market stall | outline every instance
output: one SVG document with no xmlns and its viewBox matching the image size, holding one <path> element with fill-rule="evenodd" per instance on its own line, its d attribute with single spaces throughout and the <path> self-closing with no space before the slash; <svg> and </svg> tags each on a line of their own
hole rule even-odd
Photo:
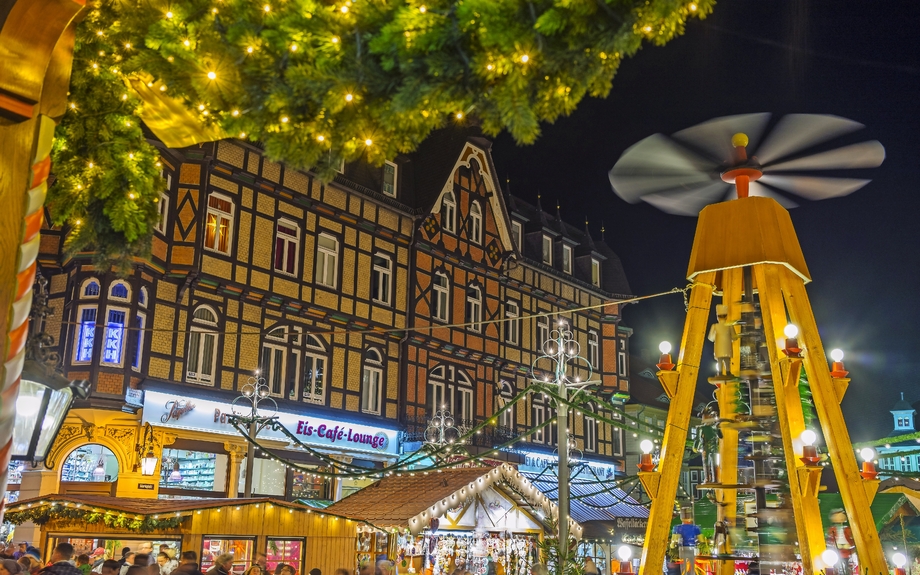
<svg viewBox="0 0 920 575">
<path fill-rule="evenodd" d="M 559 515 L 557 506 L 512 466 L 505 464 L 495 468 L 477 467 L 428 472 L 405 473 L 385 478 L 329 507 L 330 512 L 363 520 L 365 525 L 359 526 L 355 546 L 354 563 L 359 571 L 373 566 L 380 558 L 395 561 L 399 573 L 420 573 L 442 575 L 459 568 L 481 575 L 489 572 L 489 563 L 494 563 L 496 575 L 526 575 L 539 559 L 538 544 Z M 581 538 L 582 526 L 570 519 L 571 534 Z"/>
<path fill-rule="evenodd" d="M 360 522 L 298 504 L 266 498 L 244 499 L 169 500 L 117 498 L 86 495 L 51 495 L 44 497 L 20 501 L 8 507 L 5 519 L 16 524 L 31 521 L 41 526 L 41 548 L 48 558 L 56 543 L 67 541 L 82 549 L 102 547 L 120 552 L 121 547 L 137 548 L 141 542 L 153 542 L 156 550 L 163 542 L 177 553 L 193 549 L 199 555 L 202 572 L 211 567 L 216 556 L 222 553 L 234 554 L 233 574 L 242 573 L 252 562 L 256 552 L 266 553 L 270 569 L 280 563 L 290 564 L 301 575 L 316 567 L 331 574 L 336 569 L 354 562 L 355 534 Z"/>
</svg>

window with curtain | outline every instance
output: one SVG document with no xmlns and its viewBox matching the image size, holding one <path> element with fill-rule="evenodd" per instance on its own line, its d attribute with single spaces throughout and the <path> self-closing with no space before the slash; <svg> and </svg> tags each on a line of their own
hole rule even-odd
<svg viewBox="0 0 920 575">
<path fill-rule="evenodd" d="M 211 194 L 208 198 L 208 205 L 206 215 L 206 225 L 204 243 L 206 249 L 229 255 L 230 251 L 230 238 L 232 230 L 234 214 L 234 205 L 230 199 L 217 194 Z"/>
</svg>

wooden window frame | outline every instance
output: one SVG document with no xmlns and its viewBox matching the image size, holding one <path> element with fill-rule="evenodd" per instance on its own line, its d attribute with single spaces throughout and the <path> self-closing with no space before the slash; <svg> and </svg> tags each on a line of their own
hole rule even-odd
<svg viewBox="0 0 920 575">
<path fill-rule="evenodd" d="M 207 197 L 207 207 L 205 217 L 205 230 L 203 236 L 203 246 L 205 250 L 225 255 L 231 255 L 232 249 L 232 245 L 233 230 L 235 223 L 235 204 L 232 198 L 212 191 Z M 230 211 L 227 212 L 220 208 L 215 206 L 211 206 L 211 199 L 214 198 L 224 200 L 230 204 Z M 213 245 L 208 246 L 208 234 L 209 220 L 213 215 L 215 219 L 213 241 Z M 220 241 L 223 237 L 220 232 L 223 220 L 226 220 L 226 242 Z M 226 243 L 226 250 L 220 248 L 221 243 Z"/>
<path fill-rule="evenodd" d="M 320 233 L 317 237 L 317 265 L 315 274 L 316 283 L 321 286 L 332 289 L 336 289 L 338 284 L 338 266 L 340 247 L 341 244 L 338 238 L 328 233 Z M 335 242 L 335 246 L 334 250 L 320 245 L 320 239 L 327 238 Z M 323 277 L 320 277 L 320 268 L 318 263 L 321 257 L 323 264 L 322 271 Z M 327 281 L 331 273 L 331 282 Z"/>
</svg>

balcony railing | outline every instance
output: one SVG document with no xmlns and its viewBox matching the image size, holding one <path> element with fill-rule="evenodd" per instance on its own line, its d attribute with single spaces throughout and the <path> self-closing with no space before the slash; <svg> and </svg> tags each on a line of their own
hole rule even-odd
<svg viewBox="0 0 920 575">
<path fill-rule="evenodd" d="M 516 436 L 514 429 L 506 427 L 491 425 L 484 425 L 479 431 L 468 438 L 465 444 L 480 447 L 492 447 L 509 442 Z M 426 416 L 407 417 L 404 441 L 411 442 L 425 441 L 425 433 L 432 420 Z M 468 420 L 454 419 L 454 426 L 461 436 L 465 436 L 473 429 L 481 424 L 486 420 Z"/>
</svg>

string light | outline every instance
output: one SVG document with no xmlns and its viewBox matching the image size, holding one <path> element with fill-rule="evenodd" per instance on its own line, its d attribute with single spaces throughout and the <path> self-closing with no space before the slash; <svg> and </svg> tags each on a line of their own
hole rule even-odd
<svg viewBox="0 0 920 575">
<path fill-rule="evenodd" d="M 136 195 L 132 192 L 131 191 L 128 195 L 129 199 L 134 200 L 136 197 Z"/>
<path fill-rule="evenodd" d="M 132 44 L 129 42 L 128 42 L 124 44 L 125 49 L 130 49 L 132 48 Z"/>
<path fill-rule="evenodd" d="M 487 66 L 487 70 L 491 71 L 495 67 L 491 64 L 488 64 Z"/>
<path fill-rule="evenodd" d="M 298 48 L 297 44 L 293 44 L 290 46 L 290 50 L 293 52 L 296 52 Z"/>
<path fill-rule="evenodd" d="M 695 12 L 697 9 L 697 4 L 695 3 L 690 3 L 689 5 L 689 9 L 691 12 Z"/>
<path fill-rule="evenodd" d="M 326 138 L 322 135 L 319 135 L 317 138 L 317 139 L 319 142 L 323 142 L 325 139 Z"/>
<path fill-rule="evenodd" d="M 124 101 L 128 99 L 128 95 L 127 94 L 123 94 L 121 98 Z"/>
<path fill-rule="evenodd" d="M 331 38 L 331 42 L 334 44 L 338 43 L 340 39 L 339 38 L 338 36 L 334 36 Z"/>
<path fill-rule="evenodd" d="M 424 14 L 427 10 L 427 8 L 425 5 L 421 5 L 420 7 L 419 5 L 419 12 Z"/>
<path fill-rule="evenodd" d="M 208 79 L 211 80 L 215 80 L 216 78 L 216 73 L 212 71 L 209 71 L 207 74 Z"/>
<path fill-rule="evenodd" d="M 160 91 L 166 91 L 167 88 L 166 85 L 161 85 L 160 87 Z"/>
<path fill-rule="evenodd" d="M 235 117 L 239 116 L 240 113 L 239 110 L 235 109 L 231 112 L 231 114 L 234 118 Z"/>
<path fill-rule="evenodd" d="M 365 140 L 365 145 L 367 146 L 371 146 L 373 142 L 371 142 L 373 141 L 369 138 Z"/>
<path fill-rule="evenodd" d="M 643 29 L 646 33 L 650 33 L 652 31 L 652 27 L 650 26 L 645 26 Z"/>
<path fill-rule="evenodd" d="M 171 11 L 167 11 L 165 15 L 167 19 L 171 19 L 173 18 L 173 14 Z"/>
<path fill-rule="evenodd" d="M 521 62 L 523 63 L 527 63 L 529 60 L 529 55 L 525 54 L 526 55 L 521 56 Z"/>
<path fill-rule="evenodd" d="M 289 122 L 289 118 L 286 116 L 285 116 L 281 118 L 281 122 L 283 123 L 287 123 Z"/>
<path fill-rule="evenodd" d="M 347 102 L 351 102 L 353 99 L 353 95 L 350 93 L 349 93 L 345 95 L 345 99 Z"/>
<path fill-rule="evenodd" d="M 461 112 L 457 112 L 456 115 L 456 117 L 458 120 L 463 118 L 463 113 Z"/>
<path fill-rule="evenodd" d="M 183 41 L 183 45 L 186 47 L 190 47 L 190 40 L 186 39 Z"/>
<path fill-rule="evenodd" d="M 268 13 L 269 12 L 271 11 L 271 6 L 267 4 L 266 3 L 263 7 L 264 12 Z"/>
<path fill-rule="evenodd" d="M 248 46 L 246 50 L 249 54 L 253 53 L 254 49 L 252 46 Z"/>
<path fill-rule="evenodd" d="M 349 10 L 348 7 L 349 6 L 343 5 L 340 9 L 341 13 L 343 14 L 347 14 Z"/>
</svg>

